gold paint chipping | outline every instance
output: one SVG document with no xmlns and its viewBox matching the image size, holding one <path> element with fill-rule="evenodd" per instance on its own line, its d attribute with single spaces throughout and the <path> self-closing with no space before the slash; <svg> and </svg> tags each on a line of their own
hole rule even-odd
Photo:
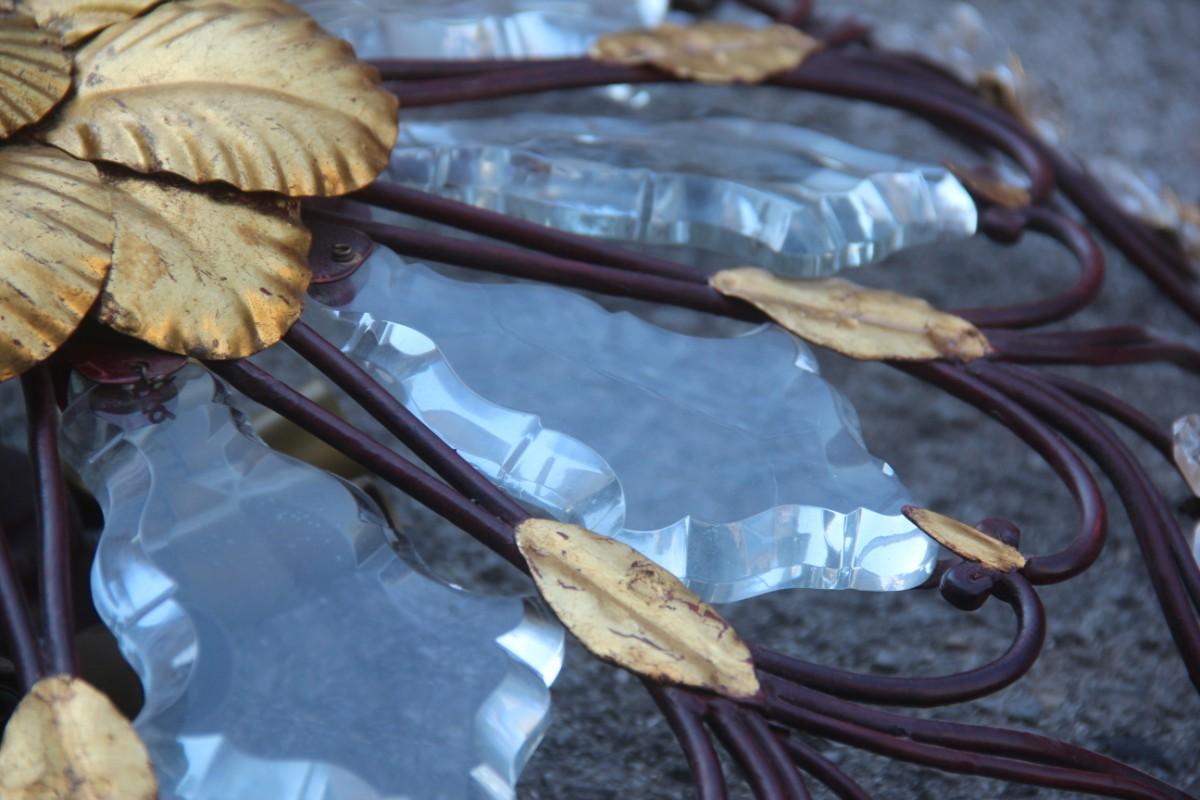
<svg viewBox="0 0 1200 800">
<path fill-rule="evenodd" d="M 40 680 L 18 706 L 8 724 L 0 750 L 0 796 L 6 800 L 155 800 L 158 788 L 146 749 L 134 730 L 107 697 L 79 678 L 56 676 Z"/>
<path fill-rule="evenodd" d="M 183 0 L 162 5 L 146 15 L 109 28 L 76 53 L 77 90 L 42 135 L 46 141 L 81 158 L 113 161 L 142 173 L 169 172 L 199 183 L 221 180 L 247 191 L 272 191 L 294 196 L 332 196 L 351 192 L 371 182 L 385 167 L 397 135 L 397 100 L 382 88 L 375 70 L 357 61 L 350 45 L 323 32 L 311 18 L 284 3 L 267 0 Z"/>
<path fill-rule="evenodd" d="M 18 0 L 17 9 L 22 13 L 34 18 L 40 27 L 58 34 L 67 46 L 73 45 L 94 33 L 114 24 L 133 18 L 161 0 Z"/>
<path fill-rule="evenodd" d="M 5 138 L 22 128 L 39 121 L 53 109 L 71 88 L 71 57 L 63 51 L 56 36 L 36 27 L 33 20 L 23 16 L 0 16 L 0 99 L 0 139 Z"/>
<path fill-rule="evenodd" d="M 541 519 L 529 519 L 517 527 L 517 543 L 542 594 L 565 626 L 596 656 L 657 681 L 697 687 L 731 697 L 752 697 L 760 692 L 750 652 L 731 625 L 669 573 L 630 547 L 577 526 Z"/>
<path fill-rule="evenodd" d="M 1020 551 L 972 527 L 950 517 L 927 509 L 906 506 L 903 510 L 904 515 L 919 528 L 945 547 L 966 560 L 973 561 L 1003 572 L 1010 572 L 1024 567 L 1027 561 Z"/>
<path fill-rule="evenodd" d="M 590 56 L 594 60 L 628 66 L 653 66 L 679 77 L 704 83 L 725 84 L 734 82 L 757 83 L 774 74 L 795 68 L 807 57 L 822 47 L 821 42 L 788 25 L 775 24 L 764 27 L 753 27 L 732 23 L 706 22 L 688 26 L 665 24 L 656 28 L 630 30 L 602 36 L 591 49 Z"/>
<path fill-rule="evenodd" d="M 179 181 L 174 183 L 137 176 L 108 174 L 106 178 L 117 228 L 112 271 L 100 301 L 99 318 L 110 327 L 167 351 L 205 359 L 228 359 L 248 356 L 277 342 L 299 317 L 311 274 L 306 260 L 311 237 L 299 221 L 297 202 L 273 196 L 250 196 L 231 191 L 218 192 Z"/>
<path fill-rule="evenodd" d="M 902 360 L 920 361 L 940 359 L 970 361 L 986 355 L 991 349 L 982 333 L 967 321 L 934 308 L 922 299 L 882 290 L 868 289 L 842 279 L 803 280 L 782 278 L 759 268 L 744 267 L 718 272 L 710 278 L 710 285 L 722 294 L 751 303 L 784 328 L 808 341 L 860 360 Z"/>
<path fill-rule="evenodd" d="M 99 295 L 110 266 L 114 229 L 108 194 L 95 167 L 47 146 L 6 146 L 0 151 L 0 254 L 0 381 L 16 376 L 52 355 L 77 328 Z"/>
</svg>

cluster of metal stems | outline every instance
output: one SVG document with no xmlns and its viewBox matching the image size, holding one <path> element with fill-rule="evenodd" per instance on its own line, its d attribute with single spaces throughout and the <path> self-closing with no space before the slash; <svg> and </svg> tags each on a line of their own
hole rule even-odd
<svg viewBox="0 0 1200 800">
<path fill-rule="evenodd" d="M 1120 209 L 1073 160 L 1038 140 L 1025 125 L 919 57 L 873 50 L 858 23 L 824 26 L 813 23 L 807 2 L 779 12 L 760 0 L 742 2 L 784 21 L 821 32 L 829 46 L 796 69 L 771 78 L 771 85 L 871 101 L 913 112 L 955 135 L 999 149 L 1017 162 L 1029 176 L 1031 204 L 1020 208 L 1001 207 L 979 194 L 982 233 L 1009 244 L 1030 230 L 1060 242 L 1078 261 L 1079 278 L 1067 291 L 1038 301 L 1014 306 L 954 310 L 983 329 L 995 353 L 971 364 L 895 362 L 892 366 L 947 391 L 999 420 L 1044 458 L 1071 492 L 1079 514 L 1072 539 L 1058 552 L 1031 556 L 1022 570 L 1003 574 L 961 559 L 940 562 L 928 584 L 959 609 L 975 610 L 992 595 L 1013 608 L 1018 630 L 1006 653 L 987 664 L 961 673 L 935 677 L 883 677 L 834 669 L 751 646 L 763 689 L 756 699 L 736 701 L 692 689 L 644 682 L 684 748 L 700 799 L 715 800 L 728 794 L 713 737 L 739 765 L 757 798 L 808 798 L 805 776 L 822 783 L 841 799 L 869 797 L 853 779 L 799 736 L 805 734 L 945 771 L 1120 798 L 1184 798 L 1188 795 L 1136 769 L 1082 748 L 1031 733 L 909 717 L 873 706 L 932 707 L 960 703 L 996 692 L 1024 676 L 1041 652 L 1046 622 L 1035 586 L 1065 581 L 1089 568 L 1103 548 L 1107 518 L 1099 486 L 1075 448 L 1088 454 L 1119 491 L 1168 626 L 1193 683 L 1200 690 L 1200 571 L 1169 505 L 1104 417 L 1118 421 L 1171 458 L 1170 434 L 1143 413 L 1091 385 L 1024 366 L 1037 363 L 1121 364 L 1164 360 L 1200 372 L 1200 351 L 1131 326 L 1072 332 L 1024 330 L 1063 319 L 1089 304 L 1103 285 L 1103 255 L 1088 230 L 1046 204 L 1057 189 L 1177 305 L 1200 322 L 1200 291 L 1181 252 Z M 446 225 L 502 243 L 460 238 L 379 223 L 313 205 L 306 209 L 310 222 L 343 227 L 349 241 L 359 231 L 402 255 L 747 320 L 764 320 L 754 307 L 719 295 L 694 268 L 386 183 L 375 183 L 351 199 Z M 514 527 L 530 514 L 461 458 L 360 367 L 302 322 L 286 335 L 285 342 L 380 422 L 441 479 L 428 473 L 249 362 L 211 362 L 206 365 L 225 381 L 398 487 L 523 570 L 528 569 L 515 544 Z M 37 490 L 41 634 L 35 630 L 5 538 L 0 531 L 0 606 L 19 674 L 26 688 L 45 675 L 75 672 L 68 500 L 59 460 L 55 376 L 72 365 L 61 358 L 23 377 Z M 377 63 L 403 107 L 428 106 L 554 90 L 676 80 L 657 70 L 616 66 L 580 58 L 536 61 L 389 61 Z M 1020 533 L 1010 521 L 990 518 L 978 527 L 1016 547 Z M 115 362 L 142 358 L 117 345 L 108 356 Z"/>
</svg>

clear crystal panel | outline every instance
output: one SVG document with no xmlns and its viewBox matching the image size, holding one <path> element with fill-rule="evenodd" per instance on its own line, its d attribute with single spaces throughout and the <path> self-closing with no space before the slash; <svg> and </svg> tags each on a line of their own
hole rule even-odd
<svg viewBox="0 0 1200 800">
<path fill-rule="evenodd" d="M 903 247 L 974 234 L 977 208 L 961 184 L 946 170 L 859 148 L 795 125 L 721 116 L 671 120 L 650 120 L 600 116 L 520 113 L 492 117 L 406 121 L 385 178 L 509 215 L 572 232 L 642 245 L 707 252 L 720 256 L 706 261 L 722 268 L 744 262 L 799 276 L 817 276 L 877 261 Z"/>
<path fill-rule="evenodd" d="M 135 398 L 121 388 L 95 387 L 77 398 L 63 418 L 67 458 L 102 504 L 106 523 L 93 570 L 93 593 L 98 610 L 142 680 L 147 701 L 135 724 L 150 750 L 165 798 L 184 800 L 379 800 L 386 798 L 512 798 L 517 774 L 543 732 L 549 710 L 549 687 L 562 663 L 561 628 L 532 600 L 474 596 L 425 576 L 407 544 L 388 529 L 369 500 L 348 482 L 267 449 L 228 402 L 224 388 L 199 367 L 188 367 L 152 398 Z"/>
<path fill-rule="evenodd" d="M 604 33 L 659 24 L 666 15 L 669 0 L 294 0 L 333 34 L 352 43 L 359 58 L 520 58 L 580 55 L 586 52 L 596 37 Z"/>
<path fill-rule="evenodd" d="M 705 339 L 665 330 L 630 314 L 610 312 L 578 294 L 540 284 L 460 282 L 380 248 L 349 281 L 319 288 L 305 318 L 359 362 L 465 458 L 526 503 L 550 515 L 625 541 L 671 570 L 705 598 L 720 603 L 789 587 L 889 590 L 914 587 L 929 576 L 938 548 L 898 512 L 909 496 L 890 468 L 866 452 L 851 404 L 818 374 L 812 356 L 800 342 L 774 326 L 760 326 L 741 336 Z"/>
</svg>

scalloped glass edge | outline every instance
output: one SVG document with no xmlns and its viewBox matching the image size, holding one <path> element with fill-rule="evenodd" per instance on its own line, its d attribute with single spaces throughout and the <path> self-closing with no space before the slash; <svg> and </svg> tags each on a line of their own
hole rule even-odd
<svg viewBox="0 0 1200 800">
<path fill-rule="evenodd" d="M 688 516 L 655 531 L 624 528 L 625 500 L 620 478 L 602 455 L 575 437 L 544 427 L 539 416 L 499 405 L 480 395 L 462 380 L 435 341 L 409 326 L 374 318 L 369 312 L 342 310 L 319 300 L 340 290 L 334 286 L 319 289 L 306 305 L 305 320 L 374 376 L 394 396 L 478 469 L 520 501 L 557 519 L 578 524 L 629 545 L 666 568 L 708 602 L 729 603 L 788 588 L 851 589 L 870 591 L 901 591 L 919 586 L 931 575 L 940 548 L 900 513 L 885 513 L 860 506 L 845 513 L 813 505 L 784 504 L 735 521 L 714 523 Z M 425 278 L 448 285 L 465 285 L 380 247 L 356 277 L 368 281 L 371 269 L 420 269 Z M 516 284 L 535 290 L 560 292 L 605 322 L 622 316 L 663 334 L 699 340 L 706 339 L 672 332 L 623 312 L 616 315 L 584 296 L 553 288 Z M 888 559 L 887 547 L 919 542 L 923 550 L 911 568 L 899 573 L 882 568 Z M 707 580 L 694 565 L 701 555 L 710 563 L 741 564 L 744 572 L 733 579 Z M 800 341 L 789 337 L 796 349 L 792 368 L 816 374 L 815 363 Z M 802 550 L 804 539 L 820 553 L 791 563 L 780 563 L 780 553 Z M 391 438 L 362 411 L 350 409 L 352 420 L 378 435 Z M 437 397 L 439 415 L 432 419 L 417 399 L 424 395 Z M 854 419 L 842 420 L 861 446 Z M 884 476 L 895 478 L 889 465 L 874 459 Z M 377 285 L 367 290 L 376 301 L 387 295 Z M 519 430 L 519 437 L 505 441 L 498 431 Z M 453 430 L 440 429 L 439 422 L 453 414 Z M 488 430 L 486 439 L 470 438 L 470 430 Z M 770 328 L 761 325 L 743 336 L 759 335 Z M 830 385 L 830 389 L 853 414 L 848 402 Z M 511 284 L 474 284 L 478 286 L 515 286 Z"/>
<path fill-rule="evenodd" d="M 153 477 L 142 452 L 119 435 L 89 457 L 80 452 L 97 442 L 72 442 L 67 435 L 72 415 L 90 413 L 86 402 L 94 386 L 75 395 L 63 415 L 64 455 L 93 491 L 104 513 L 105 525 L 91 572 L 91 588 L 97 613 L 117 638 L 121 652 L 143 685 L 146 703 L 134 723 L 153 755 L 157 738 L 145 730 L 147 722 L 179 700 L 188 687 L 198 653 L 196 631 L 187 613 L 175 600 L 176 583 L 155 566 L 138 541 L 142 509 L 132 497 L 148 498 Z M 537 597 L 523 597 L 521 622 L 494 640 L 509 657 L 507 673 L 479 709 L 473 721 L 481 759 L 469 774 L 479 791 L 490 800 L 515 799 L 517 778 L 548 729 L 551 713 L 550 687 L 563 667 L 566 635 L 557 620 Z M 187 753 L 188 772 L 176 782 L 180 785 L 217 775 L 237 776 L 249 767 L 268 765 L 268 771 L 256 770 L 254 787 L 228 787 L 230 792 L 248 788 L 252 794 L 227 797 L 318 798 L 351 797 L 355 800 L 406 800 L 407 796 L 384 795 L 346 769 L 327 762 L 259 758 L 245 753 L 219 735 L 170 738 Z M 232 402 L 232 394 L 219 380 L 196 365 L 189 365 L 172 379 L 210 379 L 214 387 L 212 413 L 225 409 L 240 434 L 268 450 L 245 416 Z M 139 453 L 113 480 L 92 485 L 87 479 L 94 468 L 123 446 Z M 451 590 L 474 594 L 431 575 L 405 538 L 387 526 L 398 558 L 424 577 Z M 114 579 L 121 570 L 135 570 L 137 581 L 155 588 L 134 595 L 118 595 L 109 589 L 134 583 Z M 326 472 L 363 506 L 374 510 L 374 502 L 345 480 Z M 278 456 L 312 471 L 317 468 L 272 450 Z M 523 719 L 524 725 L 516 730 L 505 719 Z M 111 515 L 114 508 L 127 508 L 131 516 Z M 268 775 L 275 781 L 270 788 L 259 782 Z"/>
<path fill-rule="evenodd" d="M 662 120 L 526 112 L 497 118 L 421 119 L 404 124 L 385 175 L 387 179 L 482 208 L 571 232 L 649 247 L 677 257 L 682 247 L 699 266 L 738 260 L 791 276 L 814 277 L 875 263 L 906 247 L 971 236 L 977 228 L 977 210 L 968 192 L 948 170 L 865 149 L 796 125 L 720 116 Z M 389 220 L 395 215 L 375 209 L 374 216 Z M 768 150 L 775 159 L 773 167 L 762 160 Z M 613 150 L 619 161 L 599 160 Z"/>
</svg>

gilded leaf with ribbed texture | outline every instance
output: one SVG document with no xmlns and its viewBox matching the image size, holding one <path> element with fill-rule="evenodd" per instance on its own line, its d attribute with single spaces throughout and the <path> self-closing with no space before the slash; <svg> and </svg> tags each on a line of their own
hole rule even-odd
<svg viewBox="0 0 1200 800">
<path fill-rule="evenodd" d="M 162 5 L 146 15 L 108 28 L 76 54 L 77 90 L 44 133 L 45 140 L 82 158 L 112 161 L 143 173 L 170 172 L 197 182 L 224 181 L 248 191 L 274 191 L 293 196 L 333 196 L 353 191 L 371 182 L 386 164 L 397 133 L 397 101 L 380 86 L 377 72 L 357 61 L 349 45 L 324 33 L 308 16 L 284 3 L 262 0 L 235 3 L 218 0 L 187 0 Z"/>
<path fill-rule="evenodd" d="M 101 298 L 100 320 L 111 327 L 167 351 L 209 360 L 245 357 L 276 343 L 299 317 L 310 276 L 307 259 L 311 236 L 300 223 L 297 202 L 271 195 L 247 195 L 231 190 L 200 187 L 178 180 L 150 179 L 135 174 L 106 174 L 117 229 L 112 271 Z"/>
<path fill-rule="evenodd" d="M 61 675 L 40 679 L 21 702 L 8 722 L 0 752 L 0 796 L 6 800 L 154 800 L 157 796 L 157 784 L 146 748 L 130 723 L 106 696 L 79 678 Z"/>
<path fill-rule="evenodd" d="M 750 651 L 729 623 L 682 584 L 678 578 L 627 545 L 577 526 L 544 519 L 528 519 L 517 526 L 515 538 L 539 590 L 564 625 L 596 656 L 657 681 L 692 686 L 732 697 L 752 697 L 761 690 Z"/>
<path fill-rule="evenodd" d="M 19 129 L 37 122 L 52 110 L 71 88 L 71 58 L 62 49 L 56 36 L 36 27 L 33 20 L 23 16 L 0 17 L 0 138 L 7 137 Z"/>
<path fill-rule="evenodd" d="M 966 560 L 973 561 L 1003 572 L 1018 570 L 1025 566 L 1026 560 L 1019 550 L 975 528 L 946 515 L 914 506 L 906 506 L 902 508 L 905 516 L 924 532 L 945 547 Z"/>
<path fill-rule="evenodd" d="M 0 280 L 0 381 L 16 376 L 52 355 L 76 329 L 99 295 L 110 265 L 113 239 L 113 224 L 108 195 L 95 167 L 49 147 L 11 145 L 0 149 Z"/>
<path fill-rule="evenodd" d="M 73 45 L 94 33 L 114 24 L 136 16 L 161 0 L 17 0 L 17 10 L 34 18 L 40 27 L 58 34 L 66 45 Z"/>
</svg>

